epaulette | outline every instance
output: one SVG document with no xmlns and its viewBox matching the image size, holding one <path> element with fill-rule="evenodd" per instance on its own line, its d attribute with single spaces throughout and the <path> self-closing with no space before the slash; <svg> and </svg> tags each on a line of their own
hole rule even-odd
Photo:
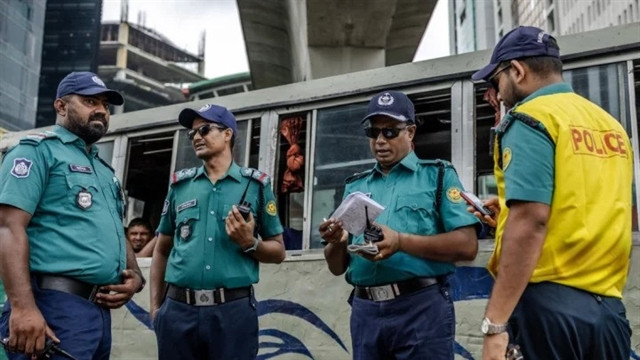
<svg viewBox="0 0 640 360">
<path fill-rule="evenodd" d="M 354 181 L 362 178 L 368 175 L 372 172 L 372 169 L 371 169 L 358 173 L 356 173 L 351 176 L 347 177 L 345 180 L 345 184 L 348 184 Z"/>
<path fill-rule="evenodd" d="M 495 133 L 498 134 L 504 134 L 512 123 L 512 118 L 511 113 L 508 113 L 507 115 L 503 117 L 502 121 L 495 127 Z"/>
<path fill-rule="evenodd" d="M 40 144 L 43 140 L 50 139 L 58 138 L 58 136 L 55 132 L 51 131 L 46 131 L 41 133 L 29 134 L 25 137 L 20 140 L 20 144 L 24 144 L 36 146 Z"/>
<path fill-rule="evenodd" d="M 420 164 L 432 166 L 440 166 L 446 168 L 454 168 L 453 164 L 450 162 L 445 160 L 439 159 L 418 159 L 418 163 Z"/>
<path fill-rule="evenodd" d="M 189 168 L 180 170 L 176 172 L 171 175 L 171 184 L 174 184 L 183 180 L 191 178 L 195 176 L 197 171 L 197 167 L 192 167 L 194 168 Z"/>
<path fill-rule="evenodd" d="M 252 168 L 243 167 L 241 170 L 241 173 L 243 176 L 251 178 L 259 182 L 264 186 L 268 185 L 270 180 L 270 177 L 265 173 L 259 170 Z"/>
</svg>

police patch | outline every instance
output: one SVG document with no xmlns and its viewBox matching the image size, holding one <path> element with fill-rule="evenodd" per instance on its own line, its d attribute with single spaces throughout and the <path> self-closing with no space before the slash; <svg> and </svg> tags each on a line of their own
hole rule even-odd
<svg viewBox="0 0 640 360">
<path fill-rule="evenodd" d="M 191 234 L 191 226 L 187 223 L 188 224 L 183 224 L 180 228 L 180 236 L 184 241 L 188 240 Z"/>
<path fill-rule="evenodd" d="M 265 209 L 268 215 L 275 216 L 277 213 L 277 208 L 275 202 L 272 200 L 266 204 L 266 205 Z"/>
<path fill-rule="evenodd" d="M 167 213 L 169 206 L 169 201 L 167 200 L 165 200 L 163 206 L 161 214 L 161 216 L 165 215 Z"/>
<path fill-rule="evenodd" d="M 447 189 L 446 194 L 447 197 L 451 202 L 458 203 L 462 201 L 462 198 L 460 194 L 461 190 L 459 188 L 455 187 L 449 187 L 451 188 Z"/>
<path fill-rule="evenodd" d="M 509 165 L 512 158 L 512 152 L 510 148 L 508 147 L 507 147 L 503 150 L 502 159 L 502 169 L 503 171 L 507 169 L 508 165 Z"/>
<path fill-rule="evenodd" d="M 76 202 L 78 207 L 84 210 L 85 210 L 89 209 L 92 205 L 92 194 L 86 190 L 82 190 L 77 193 L 76 198 Z"/>
<path fill-rule="evenodd" d="M 33 162 L 28 159 L 24 158 L 15 158 L 14 161 L 13 166 L 10 172 L 14 177 L 19 178 L 24 178 L 28 177 L 30 173 L 30 169 L 33 163 Z"/>
</svg>

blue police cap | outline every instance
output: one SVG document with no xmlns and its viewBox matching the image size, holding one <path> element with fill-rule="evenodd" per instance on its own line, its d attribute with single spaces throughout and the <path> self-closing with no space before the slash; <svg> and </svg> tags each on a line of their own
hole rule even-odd
<svg viewBox="0 0 640 360">
<path fill-rule="evenodd" d="M 125 102 L 122 96 L 119 92 L 107 88 L 103 81 L 94 73 L 90 72 L 72 72 L 64 77 L 58 85 L 56 97 L 59 98 L 70 94 L 87 95 L 93 95 L 102 94 L 106 95 L 108 102 L 114 105 L 121 105 Z"/>
<path fill-rule="evenodd" d="M 559 49 L 556 47 L 549 47 L 549 40 L 553 38 L 555 40 L 552 36 L 540 28 L 528 26 L 521 26 L 512 30 L 503 37 L 495 47 L 489 64 L 472 75 L 472 80 L 487 80 L 501 62 L 516 59 L 541 56 L 547 56 L 559 58 Z"/>
<path fill-rule="evenodd" d="M 384 91 L 374 96 L 370 101 L 368 107 L 367 114 L 362 121 L 363 123 L 372 117 L 378 115 L 387 116 L 402 122 L 410 122 L 415 123 L 415 110 L 414 105 L 410 99 L 402 92 L 394 91 L 388 90 L 390 91 Z"/>
<path fill-rule="evenodd" d="M 181 111 L 178 118 L 180 124 L 186 128 L 191 129 L 195 119 L 199 117 L 206 121 L 219 124 L 231 129 L 232 129 L 234 136 L 237 132 L 237 122 L 234 116 L 227 108 L 212 104 L 207 104 L 197 110 L 186 108 Z"/>
</svg>

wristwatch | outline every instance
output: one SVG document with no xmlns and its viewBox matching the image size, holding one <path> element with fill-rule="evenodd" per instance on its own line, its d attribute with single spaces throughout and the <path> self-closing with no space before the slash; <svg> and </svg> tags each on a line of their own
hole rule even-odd
<svg viewBox="0 0 640 360">
<path fill-rule="evenodd" d="M 141 284 L 140 286 L 136 291 L 136 293 L 140 293 L 144 288 L 146 284 L 146 280 L 142 274 L 141 272 L 135 272 L 140 276 L 141 280 Z"/>
<path fill-rule="evenodd" d="M 251 254 L 255 252 L 260 242 L 260 241 L 257 237 L 253 237 L 253 241 L 254 241 L 252 246 L 243 250 L 245 252 L 243 253 Z"/>
<path fill-rule="evenodd" d="M 508 328 L 508 324 L 507 323 L 503 324 L 495 324 L 490 321 L 486 316 L 482 321 L 481 326 L 481 332 L 485 335 L 492 335 L 501 333 L 506 332 Z"/>
</svg>

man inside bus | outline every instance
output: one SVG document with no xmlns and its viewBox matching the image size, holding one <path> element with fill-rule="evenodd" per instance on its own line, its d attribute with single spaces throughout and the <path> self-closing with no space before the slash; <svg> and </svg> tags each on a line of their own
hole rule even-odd
<svg viewBox="0 0 640 360">
<path fill-rule="evenodd" d="M 468 212 L 461 196 L 462 185 L 452 165 L 444 161 L 420 160 L 412 150 L 416 127 L 414 105 L 404 93 L 393 91 L 385 91 L 371 98 L 366 117 L 362 120 L 376 164 L 372 169 L 346 179 L 345 197 L 356 190 L 365 193 L 386 208 L 374 222 L 382 231 L 382 240 L 376 243 L 380 253 L 373 255 L 347 252 L 347 243 L 360 244 L 364 242 L 363 235 L 354 236 L 347 233 L 339 219 L 330 218 L 320 224 L 319 231 L 326 244 L 324 253 L 330 271 L 335 275 L 346 274 L 346 281 L 355 286 L 351 298 L 352 312 L 350 321 L 353 355 L 355 360 L 398 359 L 454 359 L 455 317 L 448 276 L 455 271 L 454 261 L 469 261 L 475 258 L 478 248 L 476 232 L 479 222 Z"/>
<path fill-rule="evenodd" d="M 281 263 L 284 259 L 283 228 L 279 219 L 269 177 L 258 170 L 239 166 L 233 161 L 232 150 L 237 130 L 236 118 L 226 108 L 211 104 L 197 110 L 183 109 L 179 116 L 179 123 L 189 130 L 187 134 L 198 158 L 203 161 L 203 166 L 179 171 L 173 175 L 158 229 L 159 234 L 151 265 L 151 292 L 150 311 L 157 338 L 159 359 L 229 359 L 254 360 L 258 351 L 258 320 L 252 284 L 259 281 L 259 263 Z"/>
<path fill-rule="evenodd" d="M 8 338 L 9 359 L 26 359 L 42 352 L 46 341 L 58 342 L 60 348 L 79 359 L 109 359 L 111 345 L 111 321 L 109 309 L 119 308 L 145 285 L 131 247 L 123 231 L 124 200 L 122 190 L 112 168 L 99 157 L 96 142 L 107 132 L 110 118 L 110 105 L 123 105 L 123 98 L 118 92 L 108 89 L 95 74 L 88 72 L 72 72 L 59 83 L 54 104 L 58 119 L 52 130 L 25 137 L 7 153 L 0 168 L 0 270 L 8 298 L 0 320 L 1 339 Z"/>
<path fill-rule="evenodd" d="M 152 237 L 154 232 L 150 222 L 142 218 L 135 218 L 130 221 L 126 231 L 127 239 L 131 244 L 136 257 L 148 257 L 152 256 L 154 247 L 158 237 Z"/>
<path fill-rule="evenodd" d="M 499 197 L 488 204 L 500 210 L 497 219 L 486 218 L 487 224 L 497 225 L 495 249 L 487 267 L 496 279 L 480 329 L 484 335 L 483 359 L 504 359 L 509 340 L 521 347 L 525 359 L 629 359 L 631 332 L 621 297 L 628 273 L 631 244 L 632 153 L 629 138 L 619 122 L 594 103 L 574 93 L 572 87 L 563 80 L 559 48 L 555 39 L 543 30 L 533 27 L 518 27 L 504 36 L 495 47 L 490 63 L 471 77 L 475 80 L 486 80 L 498 91 L 498 97 L 510 110 L 497 126 L 494 144 L 494 165 Z"/>
</svg>

